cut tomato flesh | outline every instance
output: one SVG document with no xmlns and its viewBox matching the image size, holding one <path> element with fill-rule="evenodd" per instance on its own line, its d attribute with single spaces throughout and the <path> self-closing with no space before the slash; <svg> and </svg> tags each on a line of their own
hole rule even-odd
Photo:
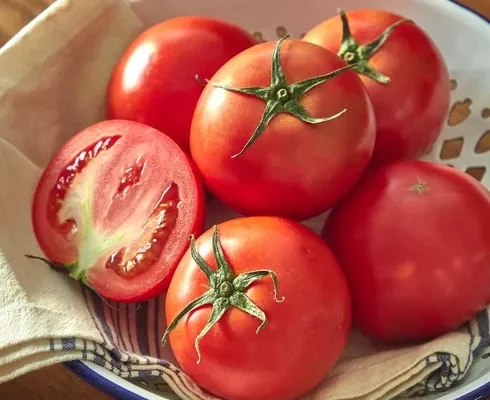
<svg viewBox="0 0 490 400">
<path fill-rule="evenodd" d="M 112 137 L 102 138 L 95 143 L 82 150 L 60 173 L 56 183 L 49 194 L 48 217 L 49 221 L 55 229 L 58 229 L 66 235 L 68 240 L 73 240 L 73 234 L 76 229 L 75 223 L 71 218 L 64 221 L 59 221 L 58 217 L 58 213 L 62 205 L 67 192 L 76 175 L 80 173 L 86 165 L 98 155 L 101 151 L 109 149 L 116 143 L 120 136 L 114 136 Z"/>
<path fill-rule="evenodd" d="M 83 150 L 62 170 L 54 187 L 50 192 L 50 200 L 48 208 L 49 214 L 51 221 L 56 228 L 59 223 L 57 219 L 57 214 L 61 207 L 67 191 L 77 174 L 81 172 L 86 165 L 98 155 L 100 151 L 107 150 L 113 146 L 121 136 L 113 136 L 115 137 L 102 138 L 94 144 Z"/>
<path fill-rule="evenodd" d="M 38 185 L 33 206 L 33 223 L 39 243 L 46 256 L 55 262 L 70 263 L 72 277 L 83 280 L 102 295 L 115 300 L 134 301 L 157 294 L 167 287 L 178 261 L 188 246 L 188 235 L 202 230 L 204 204 L 201 187 L 186 156 L 172 140 L 154 129 L 138 123 L 116 120 L 99 123 L 81 132 L 62 147 L 46 169 Z"/>
<path fill-rule="evenodd" d="M 133 246 L 130 248 L 122 248 L 112 254 L 106 262 L 105 267 L 113 270 L 123 277 L 131 277 L 144 271 L 150 266 L 158 260 L 173 229 L 174 229 L 178 215 L 178 205 L 180 201 L 177 185 L 172 182 L 164 192 L 160 200 L 154 209 L 148 220 L 147 227 L 152 221 L 154 226 L 151 230 L 147 228 L 147 234 L 150 233 L 149 238 L 141 245 L 139 245 L 137 250 L 133 250 Z"/>
</svg>

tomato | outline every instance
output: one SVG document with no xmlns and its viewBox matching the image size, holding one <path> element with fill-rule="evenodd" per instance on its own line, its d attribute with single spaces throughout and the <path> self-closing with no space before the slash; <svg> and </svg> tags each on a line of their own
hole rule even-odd
<svg viewBox="0 0 490 400">
<path fill-rule="evenodd" d="M 240 400 L 283 400 L 294 399 L 316 386 L 338 359 L 346 344 L 351 322 L 350 295 L 345 278 L 333 254 L 318 235 L 297 222 L 277 217 L 250 217 L 229 220 L 205 232 L 186 253 L 177 268 L 166 297 L 166 314 L 169 325 L 163 339 L 169 338 L 173 353 L 184 371 L 202 388 L 221 398 Z"/>
<path fill-rule="evenodd" d="M 128 119 L 144 123 L 162 131 L 176 141 L 183 150 L 188 151 L 191 120 L 197 102 L 203 88 L 195 79 L 196 73 L 203 78 L 209 78 L 227 61 L 235 55 L 257 43 L 253 36 L 238 26 L 222 20 L 195 16 L 184 16 L 170 19 L 151 27 L 139 35 L 129 46 L 114 69 L 107 92 L 107 112 L 108 118 Z"/>
<path fill-rule="evenodd" d="M 480 183 L 468 175 L 450 167 L 422 161 L 401 161 L 383 167 L 367 175 L 333 210 L 325 225 L 323 234 L 337 256 L 347 275 L 353 298 L 354 323 L 368 336 L 387 342 L 413 342 L 438 336 L 458 327 L 490 303 L 490 195 Z"/>
<path fill-rule="evenodd" d="M 166 289 L 178 262 L 188 247 L 188 234 L 201 232 L 204 217 L 202 188 L 187 157 L 172 140 L 157 130 L 136 122 L 116 120 L 97 123 L 83 130 L 61 147 L 44 171 L 38 183 L 33 202 L 32 218 L 35 234 L 42 250 L 50 261 L 65 265 L 73 278 L 78 279 L 109 299 L 124 301 L 140 301 L 156 295 Z"/>
<path fill-rule="evenodd" d="M 444 125 L 449 110 L 450 98 L 450 79 L 444 59 L 433 41 L 425 31 L 413 22 L 404 20 L 402 16 L 381 10 L 367 9 L 358 9 L 345 13 L 341 12 L 341 17 L 333 17 L 315 26 L 304 36 L 303 40 L 320 45 L 336 53 L 351 64 L 358 63 L 357 69 L 368 91 L 374 107 L 377 124 L 377 135 L 372 164 L 377 165 L 404 159 L 414 159 L 431 150 Z"/>
<path fill-rule="evenodd" d="M 348 66 L 334 54 L 318 46 L 298 40 L 280 40 L 276 43 L 270 42 L 257 45 L 237 55 L 219 69 L 205 89 L 197 105 L 191 128 L 191 153 L 209 190 L 228 206 L 245 215 L 276 215 L 300 220 L 315 216 L 330 208 L 359 178 L 370 161 L 375 139 L 375 123 L 371 105 L 366 90 L 355 72 L 347 70 Z"/>
</svg>

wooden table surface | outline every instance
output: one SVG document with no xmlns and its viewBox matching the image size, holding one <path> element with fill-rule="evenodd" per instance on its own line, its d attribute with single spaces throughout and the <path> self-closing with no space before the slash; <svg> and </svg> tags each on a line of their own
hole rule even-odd
<svg viewBox="0 0 490 400">
<path fill-rule="evenodd" d="M 110 400 L 110 398 L 81 380 L 61 365 L 57 365 L 33 372 L 0 386 L 0 400 L 6 400 Z M 50 4 L 56 0 L 0 0 L 0 47 L 12 36 Z M 490 0 L 460 0 L 459 2 L 482 13 L 490 18 Z"/>
</svg>

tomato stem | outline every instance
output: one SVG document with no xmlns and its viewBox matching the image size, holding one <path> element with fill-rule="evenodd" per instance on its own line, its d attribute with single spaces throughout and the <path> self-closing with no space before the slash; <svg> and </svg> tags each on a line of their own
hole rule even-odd
<svg viewBox="0 0 490 400">
<path fill-rule="evenodd" d="M 401 19 L 391 25 L 377 38 L 371 42 L 365 45 L 359 44 L 352 36 L 347 16 L 343 10 L 338 9 L 342 23 L 342 38 L 338 56 L 345 60 L 350 65 L 356 64 L 355 69 L 358 73 L 367 76 L 376 81 L 383 84 L 387 84 L 391 82 L 391 78 L 377 71 L 369 64 L 369 60 L 383 45 L 397 26 L 403 23 L 412 21 L 408 19 Z"/>
<path fill-rule="evenodd" d="M 168 326 L 162 338 L 162 347 L 166 344 L 170 332 L 191 312 L 205 305 L 213 305 L 208 321 L 195 340 L 195 348 L 198 356 L 197 365 L 201 360 L 199 342 L 230 308 L 234 307 L 262 321 L 255 333 L 260 332 L 266 325 L 268 321 L 264 312 L 244 293 L 251 284 L 257 280 L 268 276 L 272 278 L 275 302 L 283 302 L 285 297 L 278 298 L 278 280 L 276 274 L 269 270 L 262 270 L 250 271 L 237 276 L 233 272 L 224 254 L 219 238 L 218 228 L 214 224 L 212 240 L 213 252 L 217 265 L 217 269 L 213 270 L 197 251 L 195 245 L 195 239 L 193 235 L 190 236 L 190 249 L 192 258 L 204 273 L 210 285 L 209 290 L 182 309 Z"/>
<path fill-rule="evenodd" d="M 290 35 L 286 35 L 279 40 L 274 48 L 272 56 L 271 84 L 267 87 L 249 87 L 239 88 L 225 85 L 221 85 L 210 82 L 214 87 L 238 93 L 251 95 L 259 98 L 265 102 L 266 106 L 260 121 L 252 135 L 240 151 L 231 157 L 234 158 L 241 156 L 261 135 L 274 117 L 281 113 L 286 113 L 292 115 L 304 122 L 311 124 L 317 124 L 327 122 L 337 118 L 347 111 L 346 108 L 331 116 L 322 118 L 316 118 L 310 115 L 307 111 L 301 104 L 299 99 L 315 87 L 331 79 L 347 70 L 355 67 L 355 63 L 326 74 L 303 80 L 292 84 L 288 84 L 280 60 L 280 49 L 282 44 Z"/>
<path fill-rule="evenodd" d="M 65 267 L 65 265 L 59 263 L 53 262 L 45 258 L 37 256 L 32 255 L 28 255 L 26 254 L 25 256 L 30 259 L 41 261 L 45 263 L 47 265 L 53 270 L 57 272 L 64 273 L 68 274 L 69 272 L 68 268 Z"/>
<path fill-rule="evenodd" d="M 84 272 L 76 274 L 75 271 L 77 271 L 78 266 L 78 262 L 75 262 L 67 264 L 63 264 L 51 261 L 45 258 L 37 256 L 29 255 L 25 255 L 27 258 L 42 261 L 52 269 L 58 272 L 68 274 L 72 278 L 76 280 L 80 280 L 83 284 L 90 288 L 92 287 L 88 283 L 86 276 Z"/>
</svg>

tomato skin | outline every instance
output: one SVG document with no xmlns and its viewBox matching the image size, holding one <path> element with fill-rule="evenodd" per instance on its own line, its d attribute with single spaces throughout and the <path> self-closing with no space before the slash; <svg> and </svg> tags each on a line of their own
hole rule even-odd
<svg viewBox="0 0 490 400">
<path fill-rule="evenodd" d="M 173 352 L 182 368 L 201 387 L 222 398 L 237 400 L 284 400 L 293 399 L 310 390 L 323 379 L 338 358 L 346 343 L 350 327 L 350 294 L 341 269 L 330 250 L 317 235 L 297 222 L 275 217 L 250 217 L 230 220 L 217 226 L 225 255 L 236 274 L 263 268 L 272 270 L 277 274 L 279 285 L 279 297 L 285 296 L 284 302 L 276 303 L 273 296 L 272 280 L 268 277 L 255 282 L 245 293 L 264 311 L 269 321 L 263 330 L 256 334 L 260 321 L 237 309 L 230 309 L 200 342 L 201 363 L 196 365 L 197 355 L 193 342 L 209 318 L 210 306 L 199 308 L 181 321 L 170 335 L 170 341 Z M 179 264 L 166 297 L 167 322 L 171 321 L 181 309 L 208 289 L 206 278 L 187 252 Z M 196 241 L 197 250 L 212 267 L 216 268 L 211 242 L 211 229 Z"/>
<path fill-rule="evenodd" d="M 220 66 L 233 56 L 257 43 L 253 36 L 238 26 L 216 19 L 194 16 L 185 16 L 170 19 L 147 29 L 130 44 L 113 71 L 107 93 L 107 118 L 126 119 L 144 123 L 163 132 L 172 138 L 184 151 L 188 152 L 190 125 L 195 106 L 202 91 L 202 86 L 196 82 L 195 75 L 199 74 L 203 78 L 210 78 Z"/>
<path fill-rule="evenodd" d="M 375 121 L 369 98 L 361 81 L 353 71 L 347 71 L 314 88 L 301 99 L 301 104 L 315 117 L 332 116 L 347 107 L 346 112 L 337 119 L 314 125 L 303 122 L 291 115 L 282 113 L 273 118 L 263 133 L 246 152 L 233 159 L 251 136 L 260 120 L 265 108 L 265 102 L 252 96 L 226 91 L 208 83 L 197 105 L 191 128 L 191 154 L 201 172 L 207 188 L 224 203 L 244 215 L 273 215 L 302 220 L 318 215 L 332 206 L 359 178 L 368 164 L 373 150 L 375 137 Z M 276 43 L 268 42 L 253 47 L 239 54 L 224 65 L 210 80 L 215 84 L 241 87 L 270 85 L 272 52 Z M 281 47 L 281 61 L 288 84 L 331 72 L 347 65 L 335 55 L 317 46 L 298 40 L 286 40 Z"/>
<path fill-rule="evenodd" d="M 323 235 L 337 256 L 347 276 L 352 293 L 354 323 L 367 335 L 386 342 L 403 342 L 423 340 L 443 334 L 461 325 L 490 303 L 490 206 L 490 195 L 479 182 L 464 173 L 446 166 L 420 161 L 404 161 L 381 167 L 367 176 L 333 210 L 325 225 Z M 410 186 L 425 183 L 428 191 L 414 191 Z"/>
<path fill-rule="evenodd" d="M 362 80 L 366 87 L 374 107 L 377 125 L 377 135 L 372 164 L 378 165 L 404 159 L 414 159 L 429 151 L 443 128 L 450 107 L 450 78 L 444 59 L 435 44 L 425 31 L 412 22 L 405 22 L 396 27 L 383 45 L 369 60 L 374 69 L 392 78 L 389 84 L 381 84 L 368 77 L 361 75 Z M 360 9 L 346 12 L 353 38 L 360 44 L 366 44 L 374 40 L 388 27 L 404 17 L 386 11 L 367 9 Z M 339 51 L 342 34 L 341 18 L 337 16 L 329 19 L 312 28 L 302 39 L 319 45 L 335 53 Z"/>
<path fill-rule="evenodd" d="M 180 201 L 179 212 L 174 228 L 170 230 L 162 252 L 156 255 L 157 259 L 146 271 L 128 278 L 106 267 L 109 256 L 121 247 L 129 248 L 134 242 L 125 242 L 111 250 L 104 251 L 100 257 L 95 257 L 84 272 L 88 285 L 104 297 L 121 302 L 137 302 L 156 296 L 167 288 L 178 262 L 188 247 L 188 234 L 193 233 L 198 234 L 202 231 L 204 223 L 204 196 L 202 186 L 187 155 L 168 137 L 151 127 L 133 121 L 113 120 L 96 123 L 86 128 L 73 137 L 59 149 L 41 175 L 34 196 L 32 208 L 32 221 L 35 235 L 42 251 L 50 261 L 67 265 L 79 261 L 83 257 L 82 234 L 70 239 L 53 222 L 49 205 L 50 193 L 59 181 L 60 172 L 66 169 L 77 154 L 102 138 L 119 136 L 118 141 L 108 150 L 102 151 L 77 173 L 63 202 L 67 201 L 71 190 L 82 195 L 86 192 L 76 187 L 89 187 L 88 191 L 91 200 L 90 225 L 84 232 L 89 234 L 96 233 L 96 238 L 106 238 L 128 222 L 135 232 L 145 231 L 149 233 L 155 224 L 146 230 L 144 223 L 162 195 L 162 191 L 172 182 L 177 183 Z M 123 196 L 114 195 L 129 167 L 138 159 L 144 160 L 144 167 L 138 182 Z M 89 186 L 83 186 L 81 182 L 87 182 L 92 175 Z M 78 202 L 74 208 L 83 208 Z M 79 225 L 79 232 L 84 229 Z"/>
</svg>

